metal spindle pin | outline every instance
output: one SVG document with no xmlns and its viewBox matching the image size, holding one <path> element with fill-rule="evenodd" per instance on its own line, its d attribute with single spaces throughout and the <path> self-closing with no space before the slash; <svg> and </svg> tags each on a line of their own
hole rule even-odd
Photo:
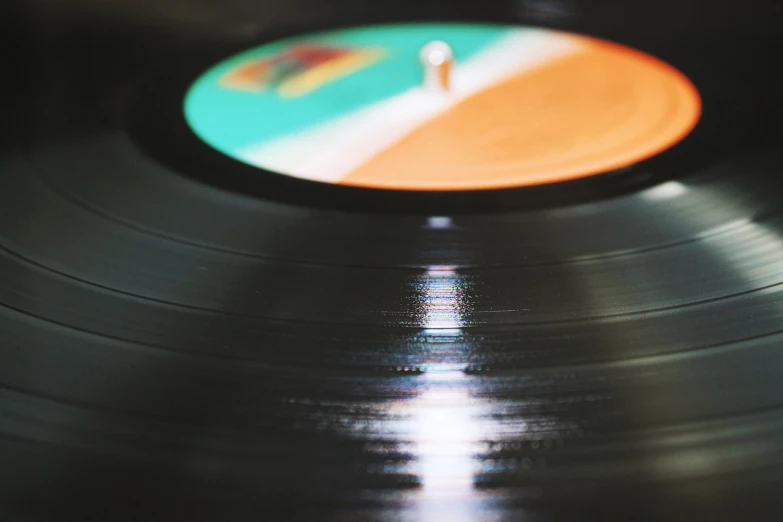
<svg viewBox="0 0 783 522">
<path fill-rule="evenodd" d="M 431 91 L 442 92 L 448 92 L 451 88 L 451 77 L 454 61 L 453 53 L 451 48 L 447 43 L 440 41 L 433 41 L 422 48 L 420 55 L 421 60 L 424 66 L 424 88 Z"/>
</svg>

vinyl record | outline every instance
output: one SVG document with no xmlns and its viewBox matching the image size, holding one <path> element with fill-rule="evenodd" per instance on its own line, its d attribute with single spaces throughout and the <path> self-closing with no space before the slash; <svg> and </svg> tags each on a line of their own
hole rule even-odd
<svg viewBox="0 0 783 522">
<path fill-rule="evenodd" d="M 456 5 L 440 2 L 294 2 L 286 5 L 204 0 L 160 6 L 145 2 L 30 4 L 7 18 L 9 45 L 0 148 L 0 515 L 3 521 L 96 520 L 337 520 L 386 521 L 779 520 L 783 453 L 782 329 L 783 245 L 781 120 L 778 9 L 764 1 L 638 3 L 537 0 Z M 439 92 L 422 94 L 427 66 L 419 61 L 424 44 L 443 41 L 441 65 L 453 58 Z"/>
</svg>

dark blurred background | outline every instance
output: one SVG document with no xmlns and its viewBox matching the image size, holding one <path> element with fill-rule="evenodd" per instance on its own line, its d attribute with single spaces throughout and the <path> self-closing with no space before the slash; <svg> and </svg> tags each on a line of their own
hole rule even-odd
<svg viewBox="0 0 783 522">
<path fill-rule="evenodd" d="M 90 36 L 108 32 L 134 41 L 139 59 L 154 61 L 167 51 L 157 43 L 165 39 L 167 49 L 179 43 L 193 49 L 194 44 L 208 45 L 253 42 L 273 32 L 282 32 L 289 28 L 346 24 L 357 22 L 422 19 L 478 19 L 535 24 L 589 33 L 641 47 L 648 41 L 666 41 L 673 48 L 698 46 L 700 42 L 714 41 L 715 33 L 724 33 L 730 38 L 749 26 L 760 35 L 774 32 L 783 10 L 781 3 L 767 0 L 727 1 L 683 0 L 633 1 L 623 0 L 480 0 L 469 1 L 419 0 L 288 0 L 284 1 L 228 0 L 6 0 L 0 10 L 2 57 L 9 67 L 2 88 L 19 90 L 28 86 L 35 73 L 36 54 L 68 50 L 63 34 L 79 35 L 82 45 L 89 46 L 97 41 Z"/>
</svg>

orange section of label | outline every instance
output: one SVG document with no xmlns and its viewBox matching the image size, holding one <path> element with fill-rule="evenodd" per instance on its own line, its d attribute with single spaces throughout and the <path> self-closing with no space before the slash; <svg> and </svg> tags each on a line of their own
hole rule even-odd
<svg viewBox="0 0 783 522">
<path fill-rule="evenodd" d="M 572 180 L 632 165 L 663 151 L 683 139 L 693 128 L 700 117 L 701 103 L 696 89 L 684 75 L 664 62 L 632 49 L 596 39 L 575 36 L 580 45 L 578 51 L 496 84 L 458 103 L 446 112 L 429 121 L 343 178 L 341 184 L 392 189 L 423 190 L 472 190 L 527 186 Z"/>
</svg>

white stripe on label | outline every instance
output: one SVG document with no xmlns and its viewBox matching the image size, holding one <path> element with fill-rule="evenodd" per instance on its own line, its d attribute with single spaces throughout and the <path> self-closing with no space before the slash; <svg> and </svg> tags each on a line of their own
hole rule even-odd
<svg viewBox="0 0 783 522">
<path fill-rule="evenodd" d="M 265 169 L 297 177 L 324 182 L 338 182 L 359 167 L 404 138 L 417 128 L 452 108 L 459 102 L 510 77 L 545 64 L 553 60 L 576 52 L 580 46 L 577 41 L 566 36 L 537 29 L 520 29 L 513 32 L 455 67 L 452 78 L 452 91 L 446 94 L 428 91 L 419 87 L 360 110 L 317 126 L 240 150 L 239 155 L 246 162 Z"/>
</svg>

